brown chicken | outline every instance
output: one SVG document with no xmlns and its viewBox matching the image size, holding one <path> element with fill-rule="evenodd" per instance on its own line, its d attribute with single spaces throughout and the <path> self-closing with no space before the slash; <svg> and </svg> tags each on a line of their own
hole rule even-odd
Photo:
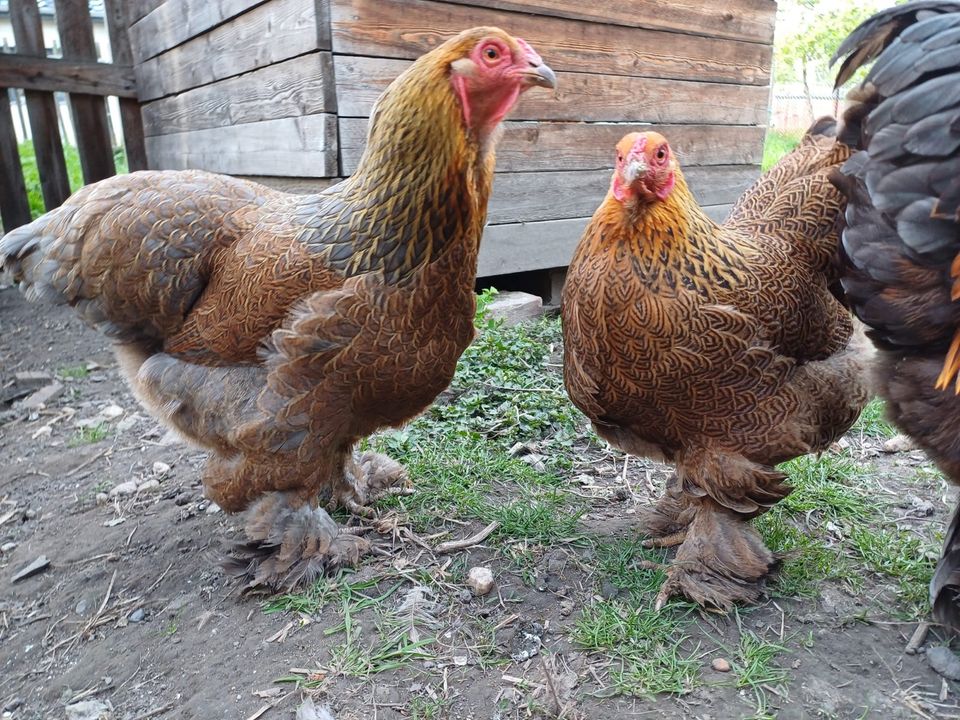
<svg viewBox="0 0 960 720">
<path fill-rule="evenodd" d="M 736 601 L 755 602 L 776 560 L 748 520 L 762 513 L 791 491 L 776 463 L 825 448 L 853 424 L 869 396 L 862 380 L 864 341 L 853 333 L 851 318 L 830 290 L 837 277 L 837 247 L 841 197 L 828 180 L 828 171 L 846 159 L 849 151 L 829 136 L 835 126 L 828 118 L 814 126 L 796 149 L 746 191 L 722 226 L 711 221 L 692 197 L 668 141 L 656 132 L 632 133 L 618 143 L 615 169 L 609 192 L 584 233 L 571 264 L 563 292 L 564 370 L 568 394 L 592 421 L 598 434 L 626 452 L 674 462 L 677 472 L 656 507 L 646 513 L 643 523 L 653 546 L 680 545 L 657 600 L 658 607 L 677 592 L 701 604 L 727 609 Z"/>
<path fill-rule="evenodd" d="M 523 91 L 533 86 L 555 87 L 555 76 L 529 45 L 494 27 L 466 30 L 420 58 L 385 90 L 372 113 L 366 151 L 354 176 L 318 195 L 294 196 L 238 179 L 196 171 L 139 173 L 112 178 L 80 190 L 62 206 L 0 240 L 0 257 L 29 297 L 67 303 L 113 339 L 121 367 L 138 399 L 159 419 L 211 452 L 203 477 L 205 493 L 228 512 L 249 508 L 241 569 L 253 585 L 290 586 L 330 568 L 353 563 L 370 545 L 363 537 L 339 529 L 324 508 L 343 506 L 356 513 L 379 491 L 404 478 L 399 464 L 374 452 L 353 456 L 356 441 L 381 428 L 400 424 L 422 411 L 451 380 L 457 359 L 473 337 L 475 265 L 492 181 L 497 127 Z"/>
<path fill-rule="evenodd" d="M 848 267 L 842 283 L 854 311 L 871 329 L 868 333 L 879 350 L 873 371 L 877 391 L 886 398 L 889 417 L 928 451 L 948 479 L 960 485 L 960 2 L 913 2 L 878 13 L 855 30 L 839 49 L 836 57 L 849 56 L 838 74 L 838 86 L 863 64 L 877 58 L 863 85 L 851 93 L 852 105 L 845 114 L 843 140 L 859 150 L 833 178 L 849 199 L 843 241 Z M 930 588 L 934 617 L 960 630 L 960 514 L 956 510 Z"/>
</svg>

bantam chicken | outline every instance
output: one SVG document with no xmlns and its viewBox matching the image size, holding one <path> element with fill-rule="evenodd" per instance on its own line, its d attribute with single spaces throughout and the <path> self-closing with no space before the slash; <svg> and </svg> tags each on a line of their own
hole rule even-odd
<svg viewBox="0 0 960 720">
<path fill-rule="evenodd" d="M 642 520 L 652 546 L 680 545 L 657 599 L 657 608 L 678 592 L 701 604 L 728 610 L 736 602 L 755 602 L 777 561 L 748 520 L 767 510 L 792 490 L 775 464 L 825 448 L 849 428 L 869 398 L 863 379 L 865 341 L 855 342 L 851 318 L 830 290 L 837 277 L 841 196 L 828 180 L 828 171 L 846 159 L 849 151 L 830 136 L 835 124 L 828 119 L 815 125 L 795 149 L 744 193 L 722 226 L 713 222 L 695 202 L 667 139 L 655 132 L 631 133 L 619 142 L 610 190 L 590 222 L 573 257 L 563 292 L 564 380 L 571 399 L 588 415 L 599 435 L 625 452 L 675 463 L 676 473 L 660 501 Z"/>
<path fill-rule="evenodd" d="M 0 240 L 0 258 L 29 297 L 73 305 L 85 320 L 112 338 L 120 365 L 135 395 L 149 411 L 189 440 L 211 451 L 202 479 L 206 495 L 227 511 L 248 510 L 240 568 L 251 584 L 286 588 L 334 567 L 355 563 L 370 542 L 338 527 L 324 508 L 341 507 L 364 515 L 366 503 L 378 492 L 404 479 L 403 468 L 389 458 L 369 452 L 355 456 L 356 441 L 383 427 L 399 425 L 423 410 L 450 382 L 459 356 L 473 338 L 475 266 L 492 182 L 498 126 L 523 91 L 534 86 L 555 87 L 555 75 L 528 44 L 494 27 L 467 30 L 421 57 L 385 90 L 372 113 L 366 149 L 355 175 L 320 194 L 296 196 L 234 178 L 197 171 L 133 173 L 82 188 L 63 205 Z"/>
<path fill-rule="evenodd" d="M 867 326 L 879 352 L 873 370 L 876 389 L 886 399 L 889 417 L 928 452 L 949 480 L 960 485 L 960 2 L 912 2 L 883 11 L 868 19 L 842 43 L 835 58 L 848 56 L 837 77 L 839 86 L 858 68 L 877 57 L 862 86 L 850 93 L 852 102 L 844 117 L 843 141 L 860 150 L 833 177 L 849 199 L 842 241 L 848 264 L 842 284 L 854 312 Z M 960 630 L 960 514 L 955 511 L 930 588 L 932 609 L 937 620 Z"/>
</svg>

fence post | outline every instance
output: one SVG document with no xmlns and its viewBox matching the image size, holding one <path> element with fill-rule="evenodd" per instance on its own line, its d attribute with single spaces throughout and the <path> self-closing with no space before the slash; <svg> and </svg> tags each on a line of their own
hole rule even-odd
<svg viewBox="0 0 960 720">
<path fill-rule="evenodd" d="M 0 88 L 0 216 L 5 232 L 30 222 L 31 214 L 19 156 L 17 140 L 12 116 L 9 90 L 5 88 Z"/>
<path fill-rule="evenodd" d="M 129 171 L 143 170 L 148 169 L 141 112 L 139 102 L 131 98 L 119 98 L 120 114 Z M 105 0 L 105 12 L 112 53 L 112 60 L 115 64 L 132 66 L 133 60 L 129 37 L 129 21 L 124 0 Z"/>
<path fill-rule="evenodd" d="M 58 116 L 53 94 L 48 92 L 27 90 L 25 94 L 45 207 L 52 210 L 62 204 L 70 194 L 69 182 L 58 125 Z M 45 58 L 45 48 L 42 35 L 42 26 L 36 0 L 10 0 L 9 9 L 18 54 Z"/>
<path fill-rule="evenodd" d="M 116 174 L 107 120 L 105 99 L 99 96 L 75 93 L 70 93 L 69 98 L 72 114 L 74 131 L 85 183 L 91 183 Z M 97 61 L 92 21 L 87 0 L 56 0 L 55 9 L 63 56 L 66 59 Z"/>
</svg>

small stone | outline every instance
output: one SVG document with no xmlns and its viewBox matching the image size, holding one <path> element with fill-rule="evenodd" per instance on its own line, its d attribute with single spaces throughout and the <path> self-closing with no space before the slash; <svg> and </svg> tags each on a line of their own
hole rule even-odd
<svg viewBox="0 0 960 720">
<path fill-rule="evenodd" d="M 520 457 L 521 461 L 529 465 L 540 472 L 544 472 L 546 468 L 544 461 L 544 456 L 538 453 L 530 453 Z"/>
<path fill-rule="evenodd" d="M 894 437 L 887 440 L 883 443 L 881 448 L 884 453 L 898 453 L 911 451 L 917 449 L 916 443 L 909 437 L 900 433 Z"/>
<path fill-rule="evenodd" d="M 39 573 L 49 567 L 50 563 L 45 555 L 41 555 L 32 562 L 20 570 L 11 578 L 11 582 L 14 583 Z"/>
<path fill-rule="evenodd" d="M 29 508 L 24 511 L 23 516 L 25 520 L 36 519 L 37 513 L 33 508 Z"/>
<path fill-rule="evenodd" d="M 63 393 L 64 387 L 60 382 L 55 381 L 34 392 L 26 398 L 18 403 L 18 407 L 27 410 L 37 410 L 52 402 Z"/>
<path fill-rule="evenodd" d="M 488 305 L 487 310 L 490 317 L 502 319 L 506 326 L 514 325 L 522 321 L 539 317 L 543 311 L 543 301 L 539 296 L 521 292 L 511 291 L 498 293 Z"/>
<path fill-rule="evenodd" d="M 87 612 L 88 608 L 88 603 L 86 599 L 81 599 L 75 607 L 75 614 L 82 616 Z"/>
<path fill-rule="evenodd" d="M 492 589 L 494 585 L 494 578 L 490 568 L 477 566 L 470 569 L 467 576 L 466 584 L 473 592 L 476 596 L 483 596 L 489 593 Z"/>
<path fill-rule="evenodd" d="M 461 603 L 468 603 L 473 599 L 473 594 L 469 589 L 464 589 L 458 592 L 458 597 Z"/>
<path fill-rule="evenodd" d="M 131 612 L 128 616 L 129 621 L 133 623 L 140 623 L 144 621 L 146 616 L 145 612 L 143 608 L 137 608 Z"/>
<path fill-rule="evenodd" d="M 23 702 L 22 698 L 13 698 L 3 706 L 3 712 L 7 713 L 11 713 L 16 710 L 21 706 Z"/>
<path fill-rule="evenodd" d="M 99 415 L 102 419 L 109 420 L 116 419 L 125 413 L 124 409 L 116 404 L 111 404 L 101 410 Z"/>
<path fill-rule="evenodd" d="M 97 700 L 87 700 L 65 706 L 66 720 L 111 720 L 114 716 L 112 706 L 101 701 Z"/>
<path fill-rule="evenodd" d="M 17 543 L 13 542 L 8 542 L 0 546 L 0 552 L 5 554 L 10 552 L 17 547 Z"/>
<path fill-rule="evenodd" d="M 189 492 L 180 492 L 174 499 L 175 504 L 178 506 L 183 506 L 189 504 L 193 498 L 193 494 Z"/>
<path fill-rule="evenodd" d="M 139 414 L 132 414 L 125 417 L 118 422 L 116 426 L 116 430 L 119 434 L 125 432 L 131 429 L 143 419 Z"/>
<path fill-rule="evenodd" d="M 103 492 L 98 492 L 95 497 L 95 501 L 97 505 L 103 505 L 109 502 L 109 498 L 108 494 Z"/>
<path fill-rule="evenodd" d="M 616 598 L 620 593 L 620 588 L 615 585 L 606 579 L 601 582 L 600 592 L 602 599 L 609 600 Z"/>
<path fill-rule="evenodd" d="M 171 470 L 171 466 L 161 461 L 157 461 L 153 463 L 152 470 L 153 474 L 160 477 L 166 476 Z"/>
<path fill-rule="evenodd" d="M 950 680 L 960 681 L 960 659 L 949 648 L 940 646 L 928 648 L 926 652 L 927 661 L 932 669 L 942 676 Z"/>
<path fill-rule="evenodd" d="M 150 479 L 140 484 L 137 488 L 137 492 L 158 492 L 160 489 L 160 482 L 155 479 Z"/>
<path fill-rule="evenodd" d="M 137 490 L 137 483 L 134 481 L 127 481 L 117 485 L 110 490 L 108 494 L 110 497 L 125 496 L 133 495 Z"/>
<path fill-rule="evenodd" d="M 711 663 L 711 667 L 715 672 L 725 673 L 731 671 L 731 665 L 726 659 L 722 658 L 714 658 Z"/>
<path fill-rule="evenodd" d="M 560 602 L 560 607 L 559 611 L 562 616 L 566 617 L 572 614 L 575 609 L 575 602 L 570 599 L 565 599 Z"/>
<path fill-rule="evenodd" d="M 48 373 L 41 371 L 21 371 L 14 374 L 16 384 L 21 385 L 38 387 L 50 383 L 54 378 Z"/>
<path fill-rule="evenodd" d="M 205 510 L 206 514 L 215 514 L 221 512 L 221 509 L 219 505 L 211 501 L 207 506 Z"/>
</svg>

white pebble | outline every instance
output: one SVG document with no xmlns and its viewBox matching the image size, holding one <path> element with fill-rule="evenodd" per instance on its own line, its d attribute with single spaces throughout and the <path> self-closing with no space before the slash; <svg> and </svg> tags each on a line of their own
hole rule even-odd
<svg viewBox="0 0 960 720">
<path fill-rule="evenodd" d="M 138 492 L 155 492 L 159 491 L 160 487 L 160 482 L 155 479 L 150 479 L 140 484 L 137 489 Z"/>
<path fill-rule="evenodd" d="M 109 497 L 124 496 L 132 495 L 137 491 L 138 487 L 136 481 L 128 481 L 117 485 L 108 492 Z"/>
<path fill-rule="evenodd" d="M 489 593 L 492 589 L 494 585 L 494 578 L 490 569 L 486 567 L 474 567 L 469 570 L 466 585 L 478 596 L 483 596 Z"/>
<path fill-rule="evenodd" d="M 164 476 L 168 474 L 171 470 L 171 466 L 165 463 L 160 461 L 153 462 L 152 470 L 155 475 L 160 476 Z"/>
</svg>

